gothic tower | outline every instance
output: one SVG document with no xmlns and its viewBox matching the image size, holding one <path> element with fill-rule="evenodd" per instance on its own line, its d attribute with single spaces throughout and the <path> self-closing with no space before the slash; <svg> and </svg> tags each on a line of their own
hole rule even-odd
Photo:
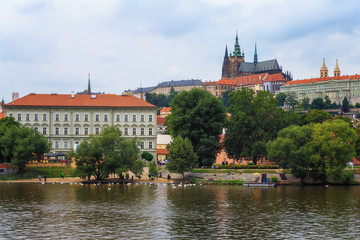
<svg viewBox="0 0 360 240">
<path fill-rule="evenodd" d="M 338 65 L 338 60 L 336 60 L 336 65 L 334 69 L 334 77 L 336 77 L 340 76 L 340 69 Z"/>
<path fill-rule="evenodd" d="M 225 54 L 223 63 L 222 68 L 222 77 L 221 77 L 222 79 L 231 78 L 230 71 L 230 62 L 228 54 L 227 46 L 226 44 Z"/>
<path fill-rule="evenodd" d="M 244 53 L 241 53 L 241 49 L 238 40 L 238 33 L 236 32 L 235 44 L 234 45 L 234 50 L 232 54 L 230 54 L 230 70 L 231 78 L 233 78 L 237 77 L 238 73 L 238 69 L 241 63 L 244 62 Z"/>
<path fill-rule="evenodd" d="M 91 90 L 90 79 L 90 72 L 88 75 L 88 89 L 87 90 L 88 94 L 91 94 Z"/>
<path fill-rule="evenodd" d="M 320 78 L 323 78 L 328 77 L 328 70 L 325 63 L 325 59 L 323 59 L 323 63 L 321 68 L 320 71 Z"/>
<path fill-rule="evenodd" d="M 255 47 L 254 60 L 254 64 L 256 65 L 258 61 L 257 51 L 257 47 L 255 42 Z"/>
</svg>

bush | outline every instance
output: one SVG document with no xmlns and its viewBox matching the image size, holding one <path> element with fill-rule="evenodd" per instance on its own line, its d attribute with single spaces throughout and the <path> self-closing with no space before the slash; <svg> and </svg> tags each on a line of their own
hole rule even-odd
<svg viewBox="0 0 360 240">
<path fill-rule="evenodd" d="M 277 169 L 280 167 L 277 165 L 235 165 L 235 169 Z M 225 165 L 215 164 L 217 165 L 213 165 L 218 169 L 234 169 L 234 165 Z"/>
<path fill-rule="evenodd" d="M 254 162 L 250 162 L 246 165 L 255 165 L 255 163 Z"/>
<path fill-rule="evenodd" d="M 276 177 L 272 177 L 270 178 L 271 182 L 275 182 L 274 183 L 278 182 L 278 178 Z"/>
</svg>

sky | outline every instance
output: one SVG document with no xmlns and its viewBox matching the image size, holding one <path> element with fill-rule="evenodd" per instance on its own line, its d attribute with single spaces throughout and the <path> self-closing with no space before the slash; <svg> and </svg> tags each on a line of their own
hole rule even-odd
<svg viewBox="0 0 360 240">
<path fill-rule="evenodd" d="M 360 8 L 360 0 L 304 0 L 300 1 L 284 0 L 259 0 L 255 1 L 229 0 L 79 0 L 72 1 L 56 0 L 16 0 L 14 1 L 2 1 L 0 11 L 0 95 L 6 103 L 11 101 L 12 92 L 18 92 L 21 97 L 31 93 L 50 93 L 69 94 L 87 89 L 88 75 L 90 73 L 92 91 L 119 94 L 128 89 L 153 86 L 163 81 L 193 79 L 200 79 L 204 81 L 218 81 L 221 77 L 221 69 L 226 45 L 233 51 L 236 30 L 238 34 L 241 50 L 245 52 L 245 61 L 253 62 L 254 46 L 256 41 L 259 61 L 267 60 L 276 58 L 285 71 L 291 71 L 295 79 L 318 77 L 324 57 L 331 77 L 337 58 L 342 75 L 360 74 L 360 23 L 358 15 Z"/>
</svg>

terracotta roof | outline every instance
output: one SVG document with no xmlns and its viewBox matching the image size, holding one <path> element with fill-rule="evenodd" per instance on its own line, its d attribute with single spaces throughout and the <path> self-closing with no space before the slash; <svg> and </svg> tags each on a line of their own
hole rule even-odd
<svg viewBox="0 0 360 240">
<path fill-rule="evenodd" d="M 159 116 L 157 116 L 157 125 L 164 125 L 166 120 L 166 118 L 163 118 Z"/>
<path fill-rule="evenodd" d="M 301 80 L 297 80 L 289 81 L 284 84 L 284 86 L 287 86 L 297 84 L 309 84 L 313 83 L 326 81 L 333 80 L 356 80 L 360 79 L 360 75 L 344 75 L 346 76 L 331 77 L 319 78 L 305 79 Z"/>
<path fill-rule="evenodd" d="M 171 111 L 171 107 L 164 107 L 159 111 L 162 112 L 170 112 Z"/>
<path fill-rule="evenodd" d="M 215 85 L 218 83 L 215 81 L 211 81 L 209 82 L 205 82 L 203 83 L 207 86 Z"/>
<path fill-rule="evenodd" d="M 229 85 L 235 85 L 235 80 L 231 79 L 222 79 L 217 82 L 216 83 L 216 84 Z"/>
<path fill-rule="evenodd" d="M 157 154 L 160 155 L 164 155 L 168 154 L 168 150 L 166 149 L 157 149 Z"/>
<path fill-rule="evenodd" d="M 4 118 L 5 111 L 4 110 L 1 114 L 0 112 L 0 119 Z"/>
<path fill-rule="evenodd" d="M 264 73 L 260 73 L 262 74 L 257 74 L 245 76 L 242 76 L 235 79 L 237 87 L 238 86 L 249 85 L 258 84 L 266 82 L 281 81 L 285 81 L 285 80 L 284 76 L 280 73 L 272 74 Z"/>
<path fill-rule="evenodd" d="M 282 73 L 278 73 L 274 74 L 271 74 L 267 75 L 263 82 L 281 81 L 285 81 L 285 79 Z"/>
<path fill-rule="evenodd" d="M 71 94 L 30 94 L 9 103 L 4 106 L 48 106 L 71 107 L 139 107 L 155 108 L 157 107 L 132 95 L 126 95 L 104 94 L 96 95 L 93 99 L 92 95 L 76 95 L 72 98 Z"/>
</svg>

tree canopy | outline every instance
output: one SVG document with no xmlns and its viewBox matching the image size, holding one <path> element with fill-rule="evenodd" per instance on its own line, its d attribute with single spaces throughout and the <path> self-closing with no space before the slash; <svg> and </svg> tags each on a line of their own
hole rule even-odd
<svg viewBox="0 0 360 240">
<path fill-rule="evenodd" d="M 278 99 L 278 105 L 283 107 L 285 103 L 286 97 L 287 97 L 286 93 L 282 92 L 280 94 L 279 92 L 276 96 L 277 101 Z"/>
<path fill-rule="evenodd" d="M 314 109 L 304 115 L 302 120 L 303 124 L 303 125 L 313 123 L 320 123 L 325 121 L 328 120 L 332 119 L 332 118 L 331 114 L 326 112 L 322 110 Z"/>
<path fill-rule="evenodd" d="M 343 100 L 341 108 L 341 111 L 345 113 L 349 112 L 350 109 L 348 108 L 350 107 L 349 102 L 347 99 L 347 98 L 346 96 Z"/>
<path fill-rule="evenodd" d="M 150 153 L 145 151 L 145 153 L 144 151 L 141 155 L 141 158 L 146 160 L 147 161 L 152 161 L 153 159 L 153 155 Z"/>
<path fill-rule="evenodd" d="M 107 178 L 112 173 L 116 173 L 119 175 L 129 170 L 139 174 L 139 168 L 142 169 L 143 163 L 139 164 L 139 152 L 138 141 L 135 139 L 127 139 L 123 137 L 121 131 L 114 126 L 112 126 L 102 130 L 99 136 L 93 135 L 86 139 L 78 146 L 74 155 L 78 172 L 83 177 L 94 176 L 96 180 L 101 180 Z"/>
<path fill-rule="evenodd" d="M 185 91 L 182 92 L 174 98 L 171 104 L 172 109 L 171 114 L 167 117 L 167 121 L 170 133 L 174 139 L 178 136 L 189 139 L 190 140 L 199 160 L 199 165 L 203 165 L 208 166 L 212 165 L 216 158 L 216 154 L 220 151 L 220 144 L 219 142 L 225 119 L 225 108 L 219 100 L 209 92 L 196 88 L 187 92 Z"/>
<path fill-rule="evenodd" d="M 170 93 L 168 96 L 163 94 L 150 93 L 146 93 L 145 95 L 146 97 L 146 101 L 158 107 L 169 107 L 170 103 L 175 96 L 178 95 L 179 92 L 175 91 L 172 87 Z"/>
<path fill-rule="evenodd" d="M 284 111 L 278 104 L 277 100 L 268 91 L 259 91 L 256 96 L 255 93 L 252 89 L 242 88 L 242 89 L 232 93 L 230 96 L 230 106 L 228 110 L 231 115 L 226 124 L 226 134 L 224 143 L 224 147 L 229 157 L 238 160 L 242 158 L 249 158 L 256 164 L 260 158 L 266 156 L 266 142 L 275 139 L 279 130 L 292 124 L 299 124 L 300 118 L 294 111 Z"/>
<path fill-rule="evenodd" d="M 289 92 L 286 97 L 285 101 L 285 105 L 289 106 L 292 111 L 297 103 L 297 96 L 295 92 Z"/>
</svg>

